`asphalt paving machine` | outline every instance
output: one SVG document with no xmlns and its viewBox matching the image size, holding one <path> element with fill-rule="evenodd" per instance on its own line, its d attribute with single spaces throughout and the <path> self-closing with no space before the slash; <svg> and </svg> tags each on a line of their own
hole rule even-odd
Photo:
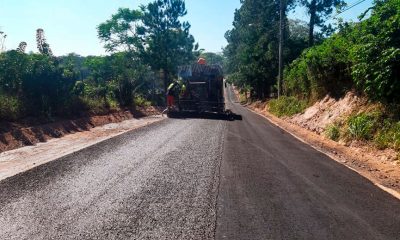
<svg viewBox="0 0 400 240">
<path fill-rule="evenodd" d="M 185 91 L 181 92 L 175 101 L 174 106 L 170 106 L 168 109 L 168 116 L 176 115 L 187 113 L 201 113 L 211 114 L 209 113 L 230 115 L 230 111 L 225 109 L 224 88 L 224 78 L 221 66 L 217 65 L 208 65 L 199 60 L 199 62 L 191 65 L 181 66 L 178 69 L 178 76 L 185 86 Z"/>
</svg>

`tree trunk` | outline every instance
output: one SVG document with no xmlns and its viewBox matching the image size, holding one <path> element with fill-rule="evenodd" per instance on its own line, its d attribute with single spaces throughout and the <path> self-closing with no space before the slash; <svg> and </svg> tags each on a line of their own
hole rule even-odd
<svg viewBox="0 0 400 240">
<path fill-rule="evenodd" d="M 310 6 L 309 11 L 310 15 L 309 30 L 309 44 L 308 42 L 309 47 L 312 47 L 314 44 L 314 28 L 316 17 L 316 8 L 317 0 L 312 0 Z"/>
<path fill-rule="evenodd" d="M 164 90 L 165 94 L 167 93 L 167 89 L 169 84 L 169 72 L 167 70 L 163 69 L 163 74 Z"/>
</svg>

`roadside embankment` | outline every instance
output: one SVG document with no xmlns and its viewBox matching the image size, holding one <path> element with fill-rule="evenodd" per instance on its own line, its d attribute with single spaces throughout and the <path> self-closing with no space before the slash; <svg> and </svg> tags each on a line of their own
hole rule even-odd
<svg viewBox="0 0 400 240">
<path fill-rule="evenodd" d="M 292 134 L 296 137 L 328 155 L 337 161 L 356 171 L 376 184 L 388 191 L 394 191 L 395 196 L 400 194 L 400 168 L 398 156 L 398 152 L 391 148 L 379 149 L 370 141 L 359 140 L 344 136 L 340 139 L 333 140 L 327 136 L 326 131 L 332 124 L 341 122 L 347 124 L 349 116 L 356 113 L 366 106 L 365 100 L 349 92 L 347 95 L 340 99 L 335 99 L 327 97 L 311 106 L 301 113 L 288 117 L 277 117 L 270 112 L 267 102 L 255 102 L 246 105 L 248 108 L 264 116 L 273 123 Z"/>
<path fill-rule="evenodd" d="M 11 150 L 26 146 L 31 146 L 55 138 L 59 138 L 69 134 L 85 131 L 87 131 L 95 127 L 102 126 L 106 124 L 121 122 L 125 120 L 160 114 L 161 109 L 153 107 L 148 107 L 146 108 L 139 108 L 135 110 L 122 110 L 110 112 L 109 114 L 103 115 L 97 115 L 84 117 L 73 119 L 62 119 L 47 123 L 41 123 L 36 119 L 29 119 L 18 123 L 8 122 L 0 122 L 0 153 L 2 152 Z"/>
</svg>

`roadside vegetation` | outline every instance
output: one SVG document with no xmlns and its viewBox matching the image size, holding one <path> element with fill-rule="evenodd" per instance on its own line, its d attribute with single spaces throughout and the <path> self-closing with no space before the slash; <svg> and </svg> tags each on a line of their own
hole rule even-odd
<svg viewBox="0 0 400 240">
<path fill-rule="evenodd" d="M 380 149 L 391 148 L 399 150 L 400 122 L 399 116 L 400 90 L 400 2 L 392 0 L 386 1 L 376 1 L 369 18 L 357 23 L 343 23 L 339 25 L 339 31 L 319 45 L 304 51 L 301 56 L 288 66 L 285 73 L 285 94 L 302 99 L 307 99 L 312 103 L 328 94 L 337 97 L 341 97 L 348 91 L 353 91 L 369 99 L 369 106 L 379 105 L 380 107 L 373 111 L 368 111 L 368 105 L 363 109 L 359 109 L 348 118 L 339 131 L 327 128 L 326 133 L 332 140 L 355 140 L 371 142 Z M 335 132 L 343 132 L 339 136 Z"/>
<path fill-rule="evenodd" d="M 300 100 L 295 97 L 289 96 L 283 96 L 279 99 L 274 99 L 270 100 L 268 105 L 269 109 L 270 112 L 279 117 L 287 116 L 291 116 L 295 114 L 303 112 L 306 108 L 307 106 L 307 102 L 303 100 Z"/>
<path fill-rule="evenodd" d="M 6 34 L 1 31 L 0 68 L 0 120 L 12 121 L 29 117 L 42 118 L 50 120 L 56 117 L 67 117 L 85 114 L 101 114 L 122 108 L 133 108 L 137 106 L 164 105 L 165 89 L 175 77 L 177 66 L 193 62 L 200 54 L 204 57 L 213 62 L 222 64 L 221 55 L 201 51 L 190 33 L 190 23 L 180 20 L 186 15 L 187 11 L 183 0 L 155 0 L 136 9 L 121 8 L 110 18 L 97 26 L 98 36 L 109 54 L 105 56 L 89 56 L 85 57 L 72 53 L 66 56 L 54 56 L 49 43 L 46 40 L 43 29 L 37 29 L 37 45 L 38 53 L 25 53 L 26 43 L 22 41 L 16 50 L 3 51 Z"/>
<path fill-rule="evenodd" d="M 340 18 L 333 26 L 325 23 L 328 17 L 332 15 L 334 6 L 341 11 L 346 5 L 342 1 L 326 1 L 326 8 L 317 8 L 319 30 L 315 32 L 310 26 L 316 25 L 311 18 L 308 23 L 286 19 L 284 53 L 285 65 L 282 98 L 269 100 L 276 96 L 278 71 L 278 38 L 274 37 L 279 33 L 278 1 L 269 1 L 272 5 L 258 0 L 246 0 L 236 14 L 233 29 L 225 34 L 229 44 L 225 50 L 227 58 L 226 68 L 230 74 L 230 81 L 240 88 L 250 92 L 252 100 L 267 100 L 269 111 L 278 116 L 290 116 L 299 113 L 328 95 L 337 99 L 343 97 L 349 90 L 368 100 L 367 105 L 354 111 L 350 116 L 345 116 L 338 122 L 327 126 L 324 133 L 329 139 L 348 141 L 354 140 L 368 142 L 381 149 L 389 148 L 400 150 L 400 120 L 399 116 L 400 96 L 400 2 L 396 0 L 375 0 L 373 6 L 359 16 L 360 22 L 343 22 Z M 312 16 L 311 6 L 313 1 L 303 1 L 310 16 Z M 287 11 L 297 6 L 298 2 L 287 1 Z M 373 106 L 379 106 L 372 111 Z"/>
</svg>

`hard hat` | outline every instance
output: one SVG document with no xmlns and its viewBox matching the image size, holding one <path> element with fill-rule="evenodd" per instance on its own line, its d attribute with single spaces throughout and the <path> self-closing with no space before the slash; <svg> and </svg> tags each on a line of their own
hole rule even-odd
<svg viewBox="0 0 400 240">
<path fill-rule="evenodd" d="M 203 58 L 199 58 L 197 63 L 203 65 L 207 64 L 206 63 L 206 60 Z"/>
</svg>

